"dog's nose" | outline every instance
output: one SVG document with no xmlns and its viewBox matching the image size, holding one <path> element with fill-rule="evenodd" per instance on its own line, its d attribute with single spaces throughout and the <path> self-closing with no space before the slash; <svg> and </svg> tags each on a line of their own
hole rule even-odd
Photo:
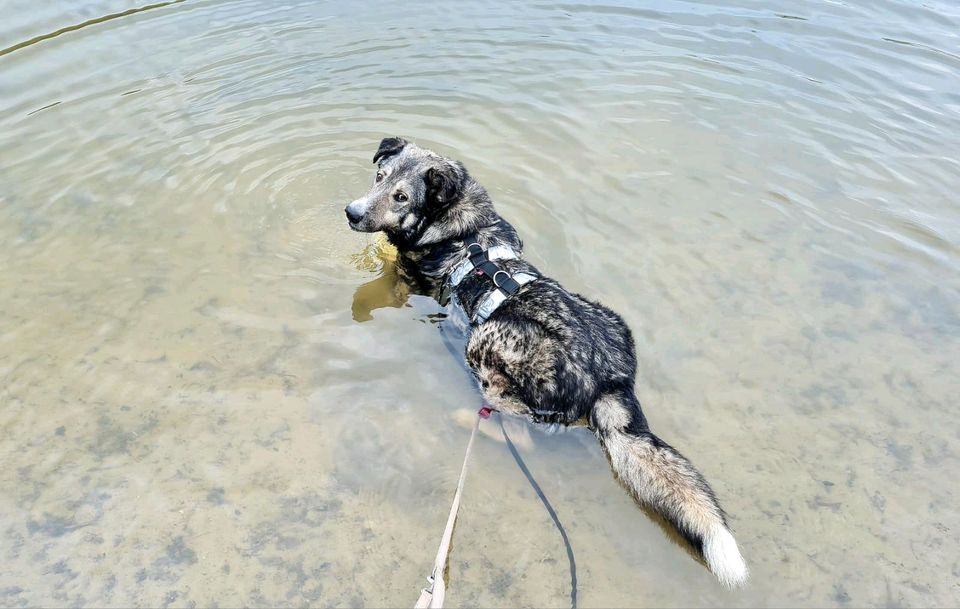
<svg viewBox="0 0 960 609">
<path fill-rule="evenodd" d="M 350 208 L 353 206 L 347 206 L 345 209 L 345 213 L 350 223 L 355 224 L 359 222 L 362 218 L 362 214 Z"/>
</svg>

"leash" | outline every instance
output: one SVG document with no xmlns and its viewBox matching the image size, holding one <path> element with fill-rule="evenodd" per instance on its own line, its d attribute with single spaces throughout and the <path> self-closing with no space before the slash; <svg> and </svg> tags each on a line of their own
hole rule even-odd
<svg viewBox="0 0 960 609">
<path fill-rule="evenodd" d="M 452 505 L 440 543 L 431 575 L 427 579 L 428 587 L 421 590 L 421 594 L 415 605 L 415 609 L 442 608 L 445 594 L 445 570 L 454 528 L 458 514 L 463 489 L 465 481 L 468 463 L 480 421 L 489 417 L 492 411 L 490 407 L 482 407 L 479 411 L 469 439 Z"/>
<path fill-rule="evenodd" d="M 432 572 L 427 578 L 428 587 L 423 589 L 415 605 L 415 609 L 442 608 L 446 587 L 444 576 L 454 527 L 459 509 L 461 496 L 465 480 L 467 465 L 480 420 L 488 418 L 495 410 L 486 406 L 480 409 L 469 439 L 459 479 L 445 530 L 442 537 Z M 503 425 L 503 415 L 498 412 L 498 422 L 511 455 L 544 506 L 561 535 L 565 548 L 568 560 L 571 582 L 570 600 L 572 609 L 577 609 L 577 592 L 578 582 L 576 566 L 573 550 L 566 532 L 556 512 L 523 460 Z M 451 355 L 462 364 L 462 358 L 442 324 L 439 328 L 443 344 Z M 473 380 L 472 375 L 463 367 L 464 372 Z"/>
<path fill-rule="evenodd" d="M 570 601 L 572 609 L 577 609 L 577 574 L 574 553 L 566 532 L 555 510 L 525 464 L 503 425 L 503 415 L 494 409 L 485 406 L 480 409 L 469 439 L 455 494 L 445 529 L 443 533 L 431 576 L 427 577 L 428 587 L 423 588 L 414 609 L 442 608 L 446 590 L 445 573 L 447 560 L 466 476 L 467 466 L 480 420 L 489 418 L 492 412 L 498 413 L 498 423 L 509 450 L 518 466 L 536 493 L 559 531 L 566 549 L 571 579 Z"/>
<path fill-rule="evenodd" d="M 571 583 L 570 597 L 571 609 L 577 609 L 577 575 L 576 564 L 573 550 L 566 532 L 556 512 L 539 485 L 535 480 L 508 435 L 503 425 L 503 415 L 498 412 L 498 422 L 509 450 L 517 464 L 538 496 L 559 531 L 566 549 L 570 573 Z"/>
</svg>

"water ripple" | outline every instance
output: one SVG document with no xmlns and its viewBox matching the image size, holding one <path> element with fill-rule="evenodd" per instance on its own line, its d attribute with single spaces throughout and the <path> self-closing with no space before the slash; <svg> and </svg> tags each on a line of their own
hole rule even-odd
<svg viewBox="0 0 960 609">
<path fill-rule="evenodd" d="M 523 235 L 532 261 L 571 286 L 615 306 L 636 330 L 644 398 L 655 421 L 722 475 L 718 487 L 756 559 L 757 586 L 733 601 L 708 587 L 706 573 L 662 541 L 613 485 L 596 445 L 544 440 L 531 454 L 579 524 L 573 543 L 597 569 L 590 575 L 594 604 L 629 605 L 642 589 L 650 604 L 945 605 L 953 592 L 928 565 L 950 561 L 949 544 L 900 533 L 933 530 L 923 517 L 957 528 L 947 487 L 934 471 L 955 444 L 960 228 L 956 197 L 960 142 L 956 5 L 940 1 L 712 3 L 708 1 L 478 3 L 176 0 L 133 8 L 121 0 L 75 3 L 13 0 L 0 28 L 0 310 L 1 456 L 8 470 L 0 513 L 12 534 L 5 583 L 64 576 L 66 589 L 9 600 L 21 605 L 199 603 L 389 605 L 421 574 L 397 557 L 431 538 L 463 434 L 448 413 L 476 398 L 453 364 L 437 361 L 436 304 L 393 281 L 390 248 L 344 227 L 343 205 L 370 184 L 373 148 L 384 135 L 402 135 L 463 160 Z M 490 544 L 513 547 L 515 530 L 525 531 L 519 561 L 549 569 L 550 543 L 508 472 L 488 467 L 477 480 L 473 517 L 516 518 L 515 526 L 458 528 L 458 535 L 494 534 L 459 546 L 463 605 L 557 605 L 550 592 L 504 568 L 493 578 L 473 578 L 471 569 L 497 570 Z M 116 596 L 80 562 L 123 555 L 122 577 L 144 596 Z M 101 542 L 68 508 L 99 514 L 101 490 L 111 489 L 117 511 Z M 205 598 L 210 567 L 240 596 Z M 371 597 L 352 597 L 336 583 L 362 580 Z M 341 544 L 378 549 L 355 559 Z M 233 566 L 206 565 L 207 556 L 230 557 Z M 476 581 L 498 581 L 496 595 Z M 890 556 L 914 557 L 887 568 Z"/>
</svg>

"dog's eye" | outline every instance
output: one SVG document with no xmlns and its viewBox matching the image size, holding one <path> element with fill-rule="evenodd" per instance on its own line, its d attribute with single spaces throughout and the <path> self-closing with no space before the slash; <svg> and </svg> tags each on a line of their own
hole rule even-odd
<svg viewBox="0 0 960 609">
<path fill-rule="evenodd" d="M 384 174 L 382 172 L 378 172 L 376 175 L 375 181 L 379 183 L 384 178 Z"/>
<path fill-rule="evenodd" d="M 400 192 L 398 192 L 394 194 L 394 199 L 398 202 L 404 202 L 408 200 L 408 196 L 404 193 Z"/>
</svg>

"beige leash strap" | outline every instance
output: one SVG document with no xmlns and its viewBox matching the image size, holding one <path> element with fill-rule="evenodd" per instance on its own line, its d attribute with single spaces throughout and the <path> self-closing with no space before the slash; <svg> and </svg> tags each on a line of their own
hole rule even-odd
<svg viewBox="0 0 960 609">
<path fill-rule="evenodd" d="M 445 594 L 445 584 L 444 577 L 448 554 L 458 513 L 467 470 L 467 466 L 480 420 L 489 417 L 492 409 L 485 407 L 480 409 L 467 446 L 461 471 L 447 523 L 441 539 L 432 573 L 427 579 L 428 587 L 423 589 L 415 605 L 415 609 L 442 608 Z"/>
</svg>

